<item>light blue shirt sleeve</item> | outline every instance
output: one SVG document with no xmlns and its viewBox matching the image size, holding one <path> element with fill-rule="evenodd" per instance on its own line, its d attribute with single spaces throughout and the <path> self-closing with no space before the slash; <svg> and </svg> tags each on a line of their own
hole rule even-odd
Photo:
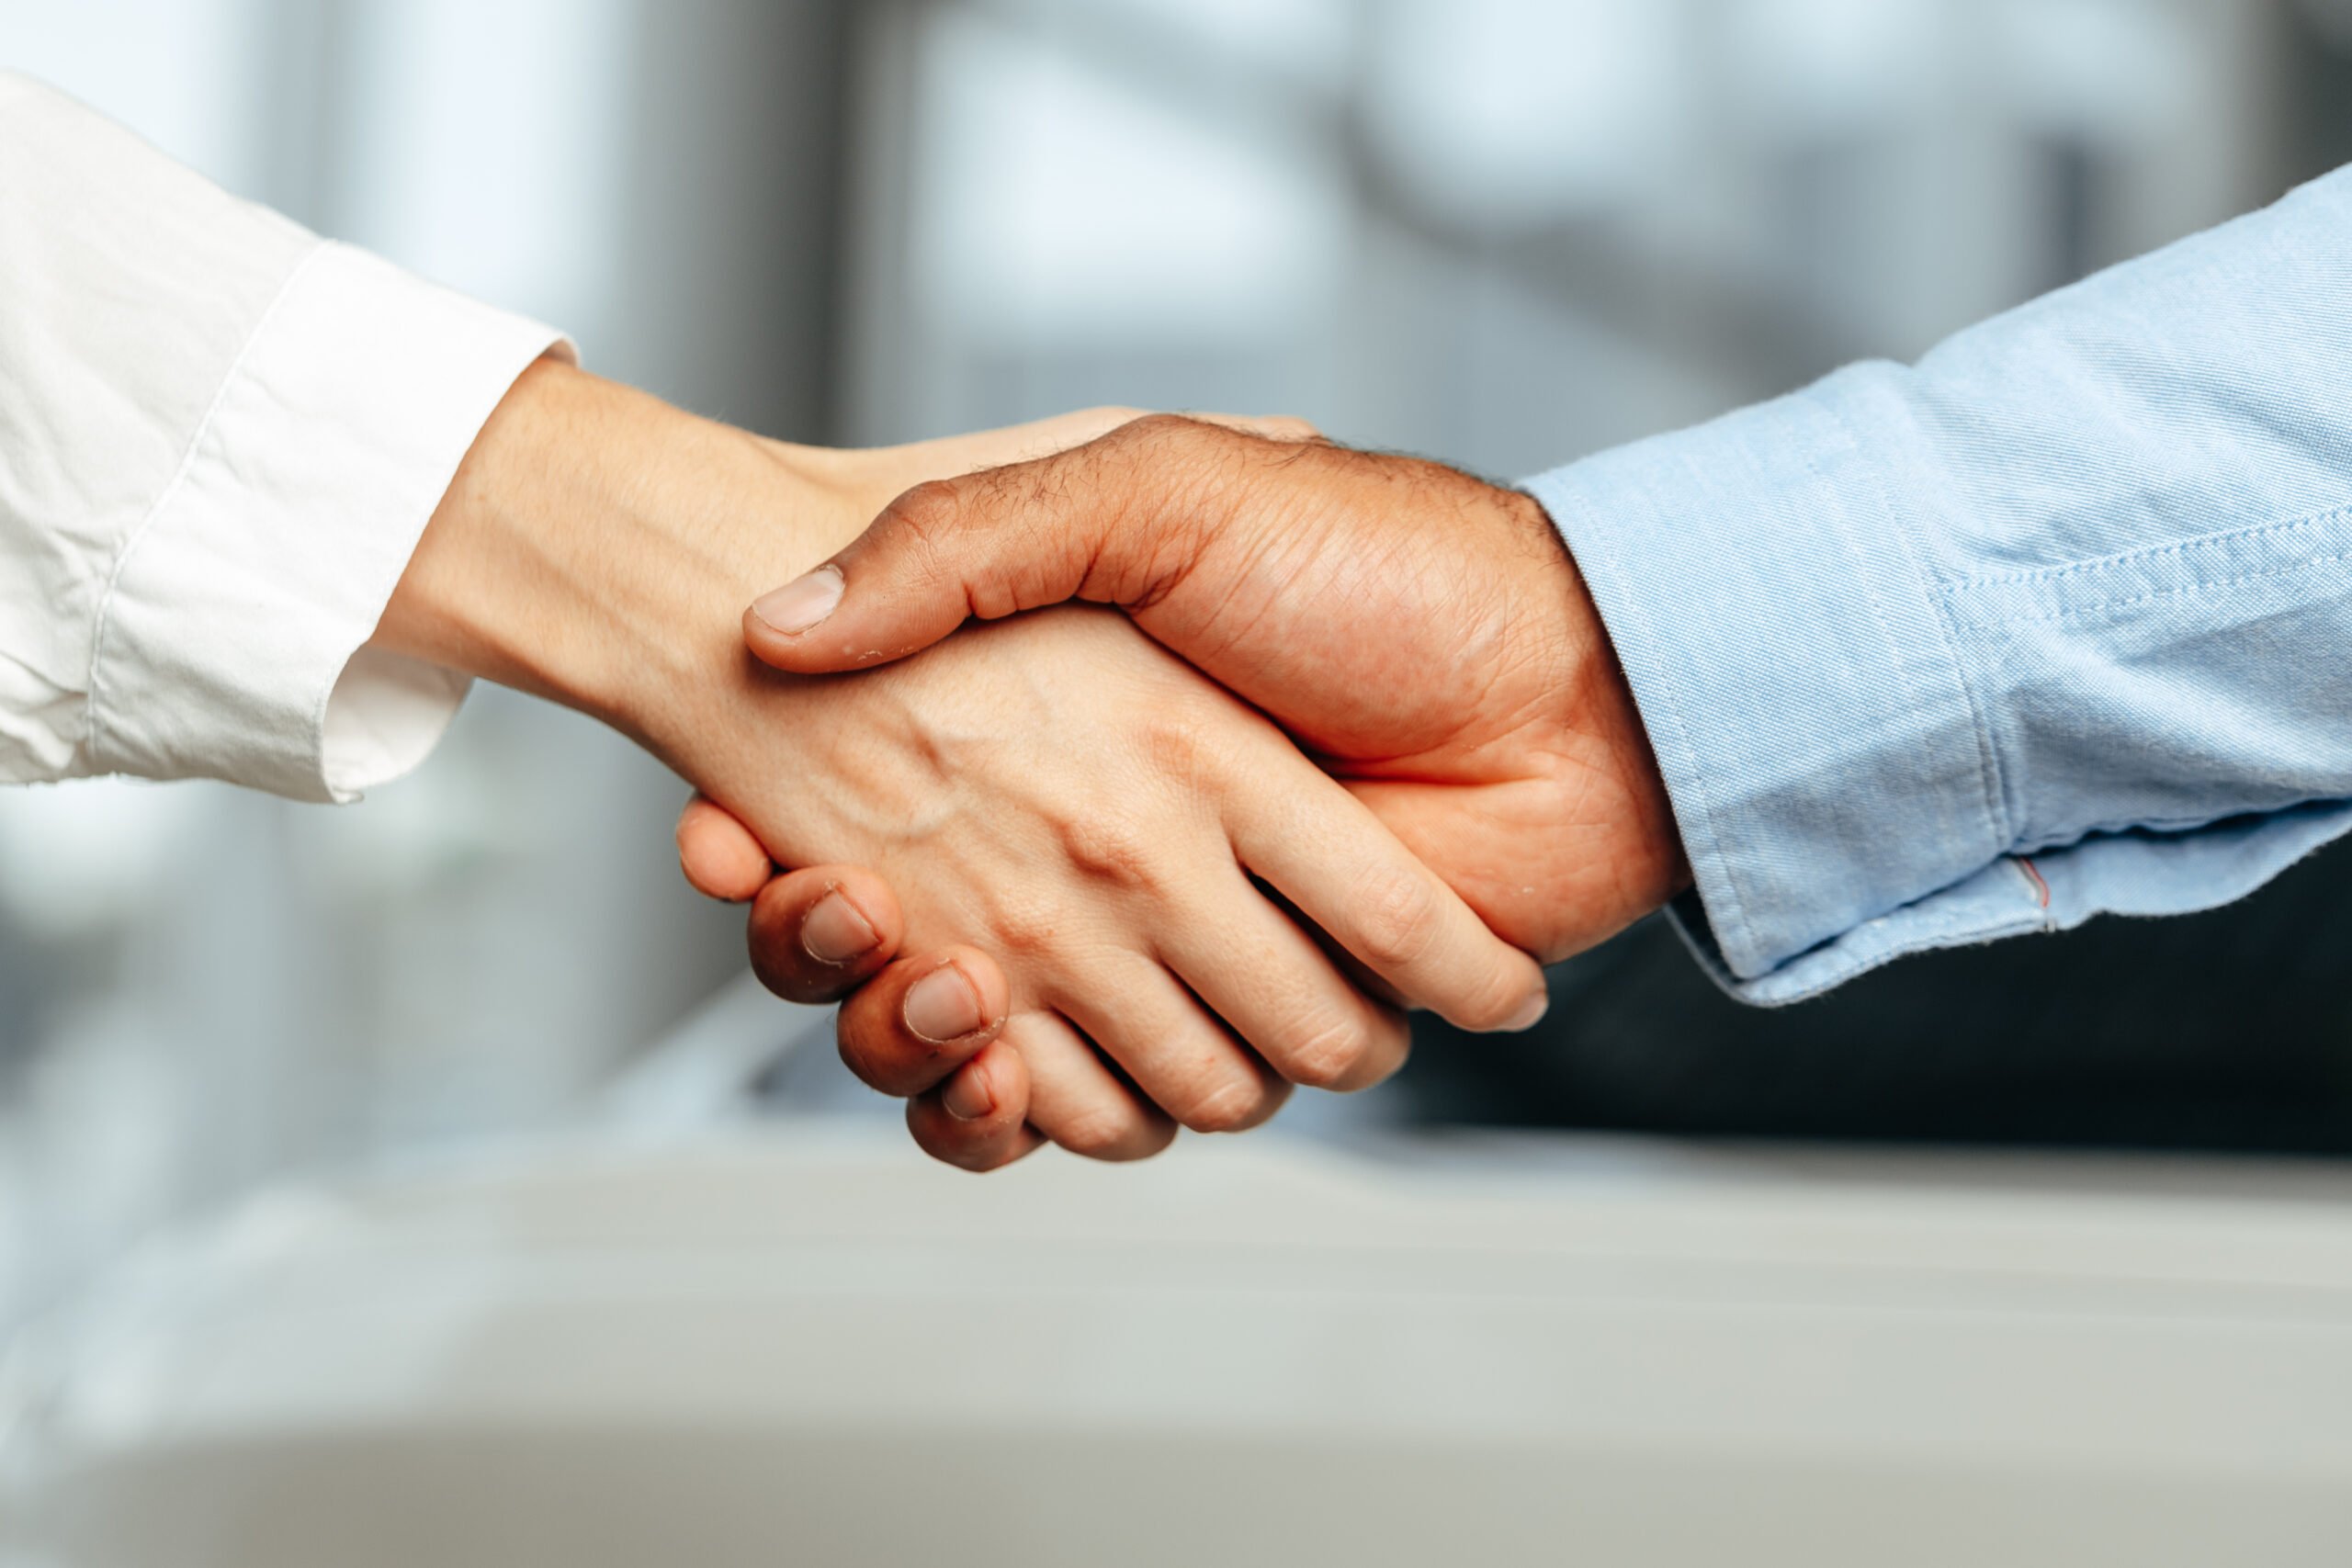
<svg viewBox="0 0 2352 1568">
<path fill-rule="evenodd" d="M 1905 953 L 2076 925 L 2100 912 L 2158 916 L 2210 908 L 2244 895 L 2352 826 L 2352 167 L 2296 190 L 2273 207 L 2105 273 L 1955 335 L 1912 367 L 1871 362 L 1701 427 L 1601 454 L 1529 481 L 1570 545 L 1623 663 L 1671 795 L 1696 882 L 1675 912 L 1703 962 L 1737 996 L 1760 1004 L 1801 1000 Z"/>
</svg>

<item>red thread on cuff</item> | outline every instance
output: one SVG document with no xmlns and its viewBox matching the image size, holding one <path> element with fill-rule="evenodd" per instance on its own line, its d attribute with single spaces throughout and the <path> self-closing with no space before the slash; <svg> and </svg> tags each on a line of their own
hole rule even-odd
<svg viewBox="0 0 2352 1568">
<path fill-rule="evenodd" d="M 2029 857 L 2015 857 L 2015 863 L 2024 873 L 2032 884 L 2038 898 L 2039 907 L 2047 909 L 2052 900 L 2049 886 Z"/>
</svg>

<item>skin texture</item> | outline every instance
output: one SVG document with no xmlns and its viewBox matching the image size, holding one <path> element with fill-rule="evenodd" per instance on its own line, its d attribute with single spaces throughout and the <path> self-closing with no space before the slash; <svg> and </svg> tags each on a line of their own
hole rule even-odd
<svg viewBox="0 0 2352 1568">
<path fill-rule="evenodd" d="M 1631 695 L 1572 559 L 1533 501 L 1436 464 L 1155 415 L 1064 454 L 910 491 L 824 568 L 841 575 L 839 603 L 814 626 L 776 626 L 757 608 L 744 618 L 747 642 L 763 661 L 796 671 L 866 670 L 938 642 L 970 619 L 996 620 L 1072 598 L 1122 605 L 1141 629 L 1272 717 L 1447 880 L 1498 934 L 1550 962 L 1593 945 L 1654 908 L 1690 881 L 1666 795 Z M 990 1125 L 948 1127 L 933 1152 L 981 1168 L 1024 1151 Z M 867 1062 L 905 1054 L 888 1016 L 875 1010 L 843 1013 Z M 711 817 L 687 835 L 718 849 L 730 831 Z"/>
<path fill-rule="evenodd" d="M 1035 432 L 886 455 L 819 454 L 763 442 L 556 364 L 527 373 L 485 429 L 435 517 L 377 636 L 379 645 L 581 706 L 638 739 L 749 829 L 757 848 L 682 852 L 724 880 L 759 863 L 867 866 L 765 892 L 754 908 L 755 950 L 763 974 L 810 963 L 879 963 L 886 936 L 925 955 L 872 982 L 896 1003 L 911 1060 L 852 1062 L 905 1093 L 985 1047 L 987 1060 L 942 1091 L 932 1111 L 1022 1147 L 1042 1135 L 1100 1158 L 1131 1158 L 1163 1147 L 1175 1127 L 1236 1131 L 1270 1116 L 1292 1083 L 1355 1088 L 1393 1072 L 1407 1045 L 1400 1017 L 1360 993 L 1296 914 L 1385 985 L 1476 1028 L 1509 1021 L 1541 986 L 1533 963 L 1498 940 L 1351 795 L 1301 755 L 1276 727 L 1107 611 L 1078 606 L 989 629 L 858 679 L 779 675 L 745 657 L 731 611 L 782 560 L 799 570 L 853 534 L 869 508 L 912 479 L 1037 446 Z"/>
</svg>

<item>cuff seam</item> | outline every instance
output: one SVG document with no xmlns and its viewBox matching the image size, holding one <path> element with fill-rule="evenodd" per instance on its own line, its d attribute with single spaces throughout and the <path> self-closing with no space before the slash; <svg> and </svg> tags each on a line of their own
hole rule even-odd
<svg viewBox="0 0 2352 1568">
<path fill-rule="evenodd" d="M 1929 570 L 1915 533 L 1880 465 L 1870 462 L 1860 437 L 1843 413 L 1829 399 L 1819 399 L 1818 402 L 1835 431 L 1870 477 L 1884 515 L 1923 600 L 1929 604 L 1945 661 L 1967 707 L 1978 750 L 1980 808 L 1984 814 L 1988 843 L 1996 860 L 2015 841 L 2007 783 L 1984 708 L 1959 649 L 1947 584 Z M 1890 646 L 1897 645 L 1873 582 L 1870 584 L 1872 613 Z M 1824 493 L 1832 493 L 1811 452 L 1804 455 L 1806 472 Z M 1924 701 L 1906 671 L 1901 677 L 1914 702 Z"/>
</svg>

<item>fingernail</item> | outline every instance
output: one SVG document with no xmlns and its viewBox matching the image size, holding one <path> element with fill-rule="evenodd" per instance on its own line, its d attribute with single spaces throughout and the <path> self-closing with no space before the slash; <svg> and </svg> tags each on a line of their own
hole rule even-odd
<svg viewBox="0 0 2352 1568">
<path fill-rule="evenodd" d="M 925 1040 L 938 1044 L 961 1038 L 982 1027 L 980 1002 L 973 986 L 953 964 L 947 964 L 918 981 L 909 991 L 902 1005 L 902 1017 L 911 1032 Z"/>
<path fill-rule="evenodd" d="M 1548 990 L 1539 989 L 1503 1026 L 1506 1031 L 1516 1032 L 1531 1028 L 1547 1013 L 1549 1003 Z"/>
<path fill-rule="evenodd" d="M 986 1069 L 976 1062 L 968 1065 L 953 1076 L 942 1092 L 941 1103 L 950 1115 L 960 1121 L 969 1122 L 982 1119 L 993 1113 L 996 1108 L 994 1099 L 988 1084 Z"/>
<path fill-rule="evenodd" d="M 827 894 L 808 914 L 800 930 L 804 949 L 817 961 L 833 965 L 845 963 L 872 950 L 879 941 L 870 922 L 837 890 Z"/>
<path fill-rule="evenodd" d="M 822 622 L 834 610 L 844 592 L 844 580 L 839 569 L 828 563 L 757 599 L 752 606 L 754 616 L 777 632 L 789 636 L 803 633 Z"/>
</svg>

